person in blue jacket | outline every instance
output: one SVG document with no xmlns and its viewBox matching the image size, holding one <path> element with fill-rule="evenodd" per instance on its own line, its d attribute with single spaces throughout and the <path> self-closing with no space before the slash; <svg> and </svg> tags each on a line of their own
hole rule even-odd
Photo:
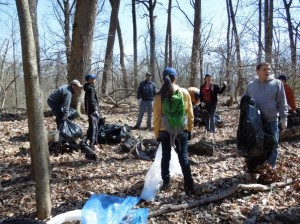
<svg viewBox="0 0 300 224">
<path fill-rule="evenodd" d="M 151 129 L 151 124 L 153 108 L 153 101 L 157 91 L 156 86 L 151 80 L 152 74 L 148 72 L 147 71 L 145 80 L 140 83 L 138 88 L 137 95 L 137 99 L 139 100 L 141 99 L 140 107 L 139 110 L 138 119 L 133 129 L 139 129 L 145 112 L 147 111 L 147 129 Z"/>
<path fill-rule="evenodd" d="M 77 80 L 73 80 L 70 84 L 65 84 L 56 89 L 54 92 L 49 95 L 47 102 L 48 106 L 50 107 L 56 118 L 57 129 L 59 129 L 60 125 L 61 125 L 62 121 L 68 119 L 70 107 L 71 102 L 73 93 L 80 92 L 82 87 L 81 83 Z"/>
</svg>

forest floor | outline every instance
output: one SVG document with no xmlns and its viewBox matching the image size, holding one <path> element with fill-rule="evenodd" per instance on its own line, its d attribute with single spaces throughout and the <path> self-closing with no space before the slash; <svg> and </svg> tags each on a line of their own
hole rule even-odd
<svg viewBox="0 0 300 224">
<path fill-rule="evenodd" d="M 137 205 L 141 208 L 149 208 L 149 212 L 160 211 L 164 208 L 178 206 L 182 208 L 177 211 L 173 210 L 148 218 L 148 223 L 244 223 L 251 215 L 253 208 L 260 208 L 254 216 L 256 223 L 298 223 L 300 214 L 300 185 L 299 181 L 300 163 L 300 134 L 283 139 L 280 144 L 280 154 L 277 169 L 277 177 L 276 182 L 282 182 L 287 184 L 276 185 L 264 184 L 265 188 L 262 190 L 258 185 L 253 188 L 237 188 L 237 184 L 255 184 L 256 182 L 246 171 L 243 158 L 238 155 L 236 145 L 236 134 L 239 116 L 238 106 L 227 107 L 222 104 L 226 100 L 221 98 L 218 109 L 224 123 L 223 127 L 218 129 L 214 135 L 207 135 L 202 127 L 195 127 L 192 142 L 206 141 L 215 146 L 214 156 L 204 156 L 197 153 L 189 153 L 193 178 L 195 183 L 195 193 L 190 198 L 184 193 L 182 176 L 172 177 L 170 190 L 158 192 L 154 201 L 147 202 L 143 201 Z M 153 161 L 139 158 L 136 154 L 123 152 L 120 148 L 120 144 L 102 144 L 97 152 L 97 161 L 86 159 L 84 154 L 80 150 L 60 153 L 50 153 L 51 171 L 51 185 L 52 217 L 65 212 L 77 209 L 81 209 L 92 194 L 107 194 L 121 197 L 130 196 L 140 196 L 146 175 Z M 31 161 L 29 151 L 30 146 L 28 137 L 27 118 L 24 110 L 8 111 L 3 110 L 0 115 L 0 174 L 1 178 L 0 193 L 0 221 L 9 218 L 33 218 L 35 214 L 35 184 L 29 177 Z M 102 107 L 101 114 L 106 118 L 106 122 L 134 126 L 137 116 L 138 108 L 132 106 L 112 107 L 107 105 Z M 154 139 L 153 131 L 141 129 L 131 131 L 132 135 L 140 139 Z M 45 117 L 45 125 L 47 130 L 53 130 L 55 126 L 54 117 Z M 75 120 L 80 125 L 85 133 L 88 124 L 86 117 Z"/>
</svg>

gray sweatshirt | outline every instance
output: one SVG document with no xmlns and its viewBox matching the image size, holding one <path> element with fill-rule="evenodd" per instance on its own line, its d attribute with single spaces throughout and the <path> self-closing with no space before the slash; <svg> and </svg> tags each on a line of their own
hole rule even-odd
<svg viewBox="0 0 300 224">
<path fill-rule="evenodd" d="M 259 107 L 264 118 L 268 121 L 277 121 L 278 115 L 283 118 L 287 117 L 288 111 L 287 103 L 285 94 L 284 87 L 281 81 L 270 77 L 267 81 L 263 82 L 258 79 L 258 78 L 254 80 L 249 83 L 246 89 L 245 94 L 253 98 Z"/>
<path fill-rule="evenodd" d="M 72 97 L 72 89 L 71 85 L 65 84 L 56 89 L 49 97 L 49 98 L 59 106 L 61 107 L 61 112 L 68 116 L 69 112 L 69 109 Z"/>
</svg>

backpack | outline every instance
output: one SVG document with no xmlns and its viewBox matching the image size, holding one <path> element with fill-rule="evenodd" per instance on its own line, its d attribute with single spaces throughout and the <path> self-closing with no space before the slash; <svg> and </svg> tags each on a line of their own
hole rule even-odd
<svg viewBox="0 0 300 224">
<path fill-rule="evenodd" d="M 163 98 L 162 105 L 162 120 L 168 132 L 173 135 L 176 135 L 181 133 L 184 127 L 187 122 L 187 117 L 186 117 L 184 101 L 183 96 L 179 89 L 171 96 L 170 102 L 167 98 Z"/>
</svg>

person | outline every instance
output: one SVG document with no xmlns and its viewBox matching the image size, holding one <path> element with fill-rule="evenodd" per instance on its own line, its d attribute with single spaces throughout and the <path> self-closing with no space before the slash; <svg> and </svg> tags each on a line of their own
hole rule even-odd
<svg viewBox="0 0 300 224">
<path fill-rule="evenodd" d="M 271 72 L 271 67 L 270 63 L 266 62 L 261 62 L 256 66 L 256 70 L 258 77 L 249 83 L 246 88 L 244 95 L 248 96 L 254 99 L 254 100 L 260 109 L 262 120 L 263 129 L 265 136 L 269 135 L 272 140 L 272 144 L 268 144 L 263 148 L 268 152 L 264 158 L 252 158 L 253 162 L 255 162 L 257 167 L 264 164 L 266 162 L 273 168 L 275 168 L 278 154 L 279 142 L 278 114 L 280 117 L 280 123 L 283 130 L 287 127 L 287 116 L 288 112 L 286 100 L 283 83 L 279 80 L 272 77 Z M 260 160 L 260 164 L 257 164 L 258 160 Z M 252 161 L 248 161 L 249 163 Z"/>
<path fill-rule="evenodd" d="M 296 110 L 296 105 L 295 100 L 294 93 L 291 87 L 286 83 L 287 79 L 288 78 L 284 75 L 281 75 L 276 78 L 280 80 L 281 80 L 283 84 L 286 97 L 287 103 L 291 109 L 291 112 L 295 114 L 297 113 Z"/>
<path fill-rule="evenodd" d="M 153 100 L 157 91 L 156 89 L 156 85 L 151 81 L 152 74 L 148 72 L 147 72 L 145 76 L 146 76 L 145 80 L 140 83 L 138 89 L 137 94 L 137 98 L 138 100 L 142 99 L 141 100 L 138 117 L 137 121 L 133 129 L 139 129 L 145 112 L 147 111 L 147 129 L 151 129 L 152 118 L 153 104 Z"/>
<path fill-rule="evenodd" d="M 63 120 L 64 120 L 68 119 L 72 95 L 77 92 L 80 92 L 82 87 L 81 83 L 77 80 L 72 80 L 74 81 L 71 81 L 70 85 L 66 84 L 63 85 L 58 88 L 52 93 L 48 96 L 47 103 L 49 107 L 50 107 L 56 118 L 57 130 L 58 130 Z"/>
<path fill-rule="evenodd" d="M 83 88 L 85 92 L 84 101 L 85 111 L 88 116 L 88 127 L 86 137 L 87 135 L 87 140 L 89 140 L 89 145 L 93 151 L 98 150 L 99 150 L 97 146 L 98 142 L 97 140 L 98 132 L 98 121 L 100 117 L 98 109 L 99 111 L 99 105 L 98 100 L 95 88 L 96 76 L 97 75 L 92 74 L 88 74 L 84 77 L 86 82 L 83 87 Z"/>
<path fill-rule="evenodd" d="M 200 88 L 200 101 L 201 107 L 206 109 L 208 113 L 208 119 L 205 119 L 205 127 L 208 132 L 214 133 L 215 131 L 215 115 L 217 104 L 218 98 L 217 94 L 222 94 L 226 88 L 228 82 L 224 81 L 223 86 L 221 89 L 217 84 L 212 83 L 212 75 L 210 74 L 206 74 L 205 77 L 204 83 Z"/>
<path fill-rule="evenodd" d="M 188 90 L 189 93 L 191 98 L 192 104 L 194 106 L 198 105 L 200 101 L 200 89 L 199 89 L 196 87 L 189 87 Z"/>
<path fill-rule="evenodd" d="M 184 107 L 184 111 L 187 117 L 187 124 L 184 125 L 183 130 L 176 136 L 175 141 L 175 150 L 178 155 L 179 162 L 181 166 L 182 171 L 184 178 L 184 190 L 187 195 L 191 195 L 193 192 L 193 182 L 190 165 L 188 157 L 188 141 L 191 137 L 191 132 L 193 128 L 194 120 L 193 109 L 190 96 L 187 90 L 179 87 L 176 83 L 177 74 L 175 69 L 171 67 L 167 67 L 163 72 L 163 78 L 164 82 L 161 88 L 155 97 L 154 101 L 153 110 L 154 119 L 153 120 L 154 134 L 158 142 L 161 142 L 162 146 L 161 173 L 162 178 L 163 182 L 162 189 L 167 190 L 170 185 L 170 176 L 169 169 L 171 154 L 171 135 L 166 129 L 168 128 L 164 125 L 163 118 L 168 115 L 163 113 L 163 101 L 167 99 L 171 96 L 178 90 L 183 96 Z"/>
</svg>

